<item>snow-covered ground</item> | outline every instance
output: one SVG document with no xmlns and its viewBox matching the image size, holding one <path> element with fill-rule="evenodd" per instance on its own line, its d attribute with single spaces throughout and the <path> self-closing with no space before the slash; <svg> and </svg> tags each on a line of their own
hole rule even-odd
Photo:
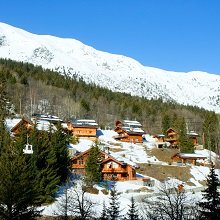
<svg viewBox="0 0 220 220">
<path fill-rule="evenodd" d="M 122 158 L 128 163 L 133 165 L 136 163 L 147 163 L 150 161 L 157 163 L 162 163 L 157 158 L 147 155 L 145 149 L 154 146 L 154 139 L 148 136 L 148 142 L 141 144 L 125 143 L 117 141 L 112 138 L 116 133 L 110 130 L 104 130 L 102 135 L 99 139 L 102 146 L 106 145 L 106 146 L 110 147 L 110 153 L 113 157 L 118 158 Z M 115 185 L 116 189 L 120 194 L 119 198 L 120 206 L 121 211 L 122 209 L 122 214 L 126 213 L 130 204 L 131 197 L 134 197 L 135 200 L 140 207 L 142 206 L 141 202 L 143 198 L 150 198 L 158 195 L 160 187 L 162 183 L 154 178 L 155 184 L 151 187 L 142 186 L 144 185 L 139 181 L 130 181 L 116 182 Z M 201 197 L 201 190 L 205 188 L 200 181 L 205 181 L 209 172 L 209 168 L 204 166 L 191 166 L 190 170 L 192 177 L 190 180 L 195 186 L 188 185 L 179 180 L 174 178 L 170 178 L 165 182 L 166 186 L 175 187 L 179 185 L 179 184 L 183 184 L 186 191 L 188 197 L 190 197 L 192 202 L 198 201 Z M 92 194 L 87 194 L 96 204 L 94 208 L 98 215 L 101 213 L 104 201 L 107 207 L 108 206 L 110 194 L 106 195 L 101 192 L 102 186 L 96 186 L 99 191 L 98 195 Z M 57 205 L 64 195 L 65 194 L 60 193 L 56 201 L 52 205 L 46 206 L 43 212 L 44 215 L 54 215 L 54 213 L 58 213 L 58 205 Z M 88 149 L 92 146 L 93 142 L 85 139 L 81 139 L 77 145 L 72 145 L 71 147 L 77 150 L 82 152 Z M 209 158 L 210 152 L 207 150 L 197 150 L 196 153 L 204 155 Z M 212 151 L 211 154 L 213 159 L 217 157 Z M 117 149 L 117 152 L 111 152 L 111 149 Z M 216 170 L 216 171 L 220 178 L 220 170 Z M 69 191 L 73 190 L 73 188 L 70 188 Z"/>
</svg>

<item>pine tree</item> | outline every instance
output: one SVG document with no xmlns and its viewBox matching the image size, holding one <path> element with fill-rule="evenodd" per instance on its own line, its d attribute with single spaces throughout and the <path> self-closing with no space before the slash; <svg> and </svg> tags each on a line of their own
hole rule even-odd
<svg viewBox="0 0 220 220">
<path fill-rule="evenodd" d="M 127 213 L 128 217 L 127 216 L 126 220 L 138 220 L 140 219 L 138 213 L 137 209 L 138 210 L 133 197 L 131 199 L 131 205 L 129 206 L 128 215 Z"/>
<path fill-rule="evenodd" d="M 6 81 L 5 77 L 1 77 L 0 84 L 0 135 L 0 152 L 6 144 L 7 145 L 8 141 L 9 142 L 10 137 L 8 131 L 6 129 L 5 124 L 5 120 L 8 115 L 7 107 L 8 99 L 6 89 Z"/>
<path fill-rule="evenodd" d="M 162 130 L 165 135 L 166 133 L 166 132 L 171 126 L 171 119 L 169 115 L 165 114 L 162 118 Z"/>
<path fill-rule="evenodd" d="M 100 220 L 108 220 L 107 210 L 106 207 L 105 202 L 103 202 L 103 206 L 101 215 Z"/>
<path fill-rule="evenodd" d="M 5 145 L 6 146 L 10 141 L 10 137 L 9 133 L 6 128 L 4 122 L 5 121 L 0 119 L 0 154 L 1 152 Z"/>
<path fill-rule="evenodd" d="M 2 79 L 1 77 L 0 86 L 0 120 L 4 120 L 4 119 L 8 114 L 8 108 L 7 110 L 8 104 L 8 96 L 6 90 L 6 80 L 4 76 Z"/>
<path fill-rule="evenodd" d="M 120 204 L 118 200 L 119 200 L 119 195 L 115 187 L 115 185 L 114 185 L 111 190 L 110 193 L 110 201 L 109 205 L 110 205 L 108 209 L 107 208 L 109 220 L 114 220 L 119 219 L 120 215 L 119 216 L 120 212 L 120 209 L 119 211 Z"/>
<path fill-rule="evenodd" d="M 27 128 L 25 126 L 21 126 L 23 127 L 20 127 L 19 132 L 14 139 L 16 142 L 17 149 L 18 149 L 20 153 L 23 153 L 23 151 L 25 144 L 27 144 L 29 136 Z M 27 156 L 26 158 L 28 158 Z"/>
<path fill-rule="evenodd" d="M 85 172 L 86 170 L 86 179 L 87 183 L 93 185 L 94 183 L 98 183 L 101 179 L 100 165 L 101 159 L 100 151 L 98 146 L 96 142 L 95 146 L 93 145 L 90 149 L 89 155 L 86 161 Z"/>
<path fill-rule="evenodd" d="M 49 203 L 54 200 L 54 196 L 56 192 L 58 187 L 61 183 L 65 181 L 68 173 L 68 151 L 66 145 L 66 136 L 59 128 L 57 132 L 50 131 L 39 131 L 35 127 L 29 136 L 29 142 L 33 147 L 33 154 L 25 157 L 28 167 L 32 174 L 32 177 L 30 177 L 34 182 L 35 189 L 38 192 L 37 203 L 41 204 L 42 202 Z M 25 129 L 21 129 L 20 134 L 16 138 L 18 150 L 19 148 L 21 153 L 27 140 L 27 132 Z"/>
<path fill-rule="evenodd" d="M 15 142 L 12 143 L 5 146 L 4 150 L 0 156 L 0 219 L 7 220 L 30 219 L 35 219 L 35 217 L 39 215 L 40 212 L 36 210 L 35 203 L 35 199 L 36 195 L 33 186 L 33 182 L 30 181 L 30 177 L 31 175 L 27 167 L 25 160 L 24 155 L 21 155 L 17 147 Z"/>
<path fill-rule="evenodd" d="M 50 147 L 50 141 L 49 132 L 43 131 L 42 131 L 38 133 L 38 140 L 36 152 L 36 179 L 35 177 L 36 183 L 35 182 L 37 190 L 38 188 L 39 196 L 39 200 L 38 198 L 39 203 L 49 203 L 54 201 L 54 196 L 58 188 L 58 186 L 60 178 L 61 177 L 57 176 L 56 157 L 55 153 Z"/>
<path fill-rule="evenodd" d="M 219 125 L 219 121 L 217 115 L 213 112 L 207 112 L 204 119 L 203 126 L 204 138 L 205 142 L 204 144 L 206 149 L 215 151 L 216 149 L 215 150 L 216 144 L 217 146 L 216 140 L 218 136 L 217 131 L 217 129 Z"/>
<path fill-rule="evenodd" d="M 210 170 L 210 172 L 207 178 L 207 187 L 203 192 L 203 200 L 199 203 L 200 217 L 201 220 L 215 220 L 220 219 L 220 194 L 218 191 L 218 186 L 220 186 L 220 181 L 218 178 L 217 174 L 215 173 L 215 169 L 213 164 L 212 163 Z"/>
<path fill-rule="evenodd" d="M 184 153 L 192 153 L 194 152 L 194 148 L 192 140 L 187 136 L 187 133 L 185 119 L 183 118 L 181 118 L 179 122 L 180 123 L 179 126 L 179 143 L 180 151 Z"/>
<path fill-rule="evenodd" d="M 67 178 L 68 174 L 69 158 L 68 150 L 67 146 L 67 142 L 68 136 L 64 133 L 60 124 L 58 124 L 57 127 L 57 131 L 53 132 L 50 133 L 51 139 L 50 145 L 51 145 L 50 149 L 55 152 L 56 158 L 56 163 L 57 175 L 60 179 L 60 184 L 65 182 Z"/>
</svg>

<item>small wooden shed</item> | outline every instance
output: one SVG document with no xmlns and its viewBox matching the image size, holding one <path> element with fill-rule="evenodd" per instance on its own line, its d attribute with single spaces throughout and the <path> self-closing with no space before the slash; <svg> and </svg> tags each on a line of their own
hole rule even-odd
<svg viewBox="0 0 220 220">
<path fill-rule="evenodd" d="M 174 154 L 171 158 L 172 160 L 177 162 L 181 162 L 185 164 L 188 163 L 192 163 L 190 164 L 196 165 L 197 160 L 203 160 L 203 163 L 206 158 L 207 160 L 207 157 L 205 156 L 193 153 L 178 153 Z"/>
</svg>

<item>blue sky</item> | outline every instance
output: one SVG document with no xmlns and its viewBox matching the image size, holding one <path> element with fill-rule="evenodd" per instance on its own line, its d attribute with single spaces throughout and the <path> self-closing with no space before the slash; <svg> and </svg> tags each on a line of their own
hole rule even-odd
<svg viewBox="0 0 220 220">
<path fill-rule="evenodd" d="M 54 35 L 59 37 L 74 38 L 99 50 L 117 54 L 122 54 L 133 58 L 145 65 L 175 71 L 190 71 L 197 70 L 220 74 L 220 0 L 34 0 L 2 0 L 0 6 L 0 21 L 26 30 L 33 33 Z"/>
</svg>

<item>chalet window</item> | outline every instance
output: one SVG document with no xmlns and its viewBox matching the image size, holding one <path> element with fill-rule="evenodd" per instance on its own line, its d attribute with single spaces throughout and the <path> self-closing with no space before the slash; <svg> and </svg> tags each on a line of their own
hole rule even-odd
<svg viewBox="0 0 220 220">
<path fill-rule="evenodd" d="M 84 164 L 84 161 L 82 157 L 80 160 L 79 158 L 79 164 L 82 165 Z"/>
<path fill-rule="evenodd" d="M 119 164 L 118 164 L 114 162 L 112 162 L 112 167 L 115 168 L 119 168 L 120 167 Z"/>
<path fill-rule="evenodd" d="M 114 164 L 110 163 L 108 164 L 108 168 L 113 168 L 112 164 L 113 165 Z"/>
<path fill-rule="evenodd" d="M 116 174 L 112 174 L 112 180 L 117 180 L 118 179 L 118 175 Z"/>
<path fill-rule="evenodd" d="M 77 164 L 77 160 L 73 160 L 72 163 L 73 164 Z"/>
<path fill-rule="evenodd" d="M 112 180 L 112 174 L 106 174 L 106 179 L 111 180 Z"/>
<path fill-rule="evenodd" d="M 135 177 L 136 175 L 135 171 L 133 169 L 132 171 L 132 177 Z"/>
<path fill-rule="evenodd" d="M 127 164 L 125 163 L 124 162 L 121 166 L 121 168 L 126 168 Z"/>
</svg>

